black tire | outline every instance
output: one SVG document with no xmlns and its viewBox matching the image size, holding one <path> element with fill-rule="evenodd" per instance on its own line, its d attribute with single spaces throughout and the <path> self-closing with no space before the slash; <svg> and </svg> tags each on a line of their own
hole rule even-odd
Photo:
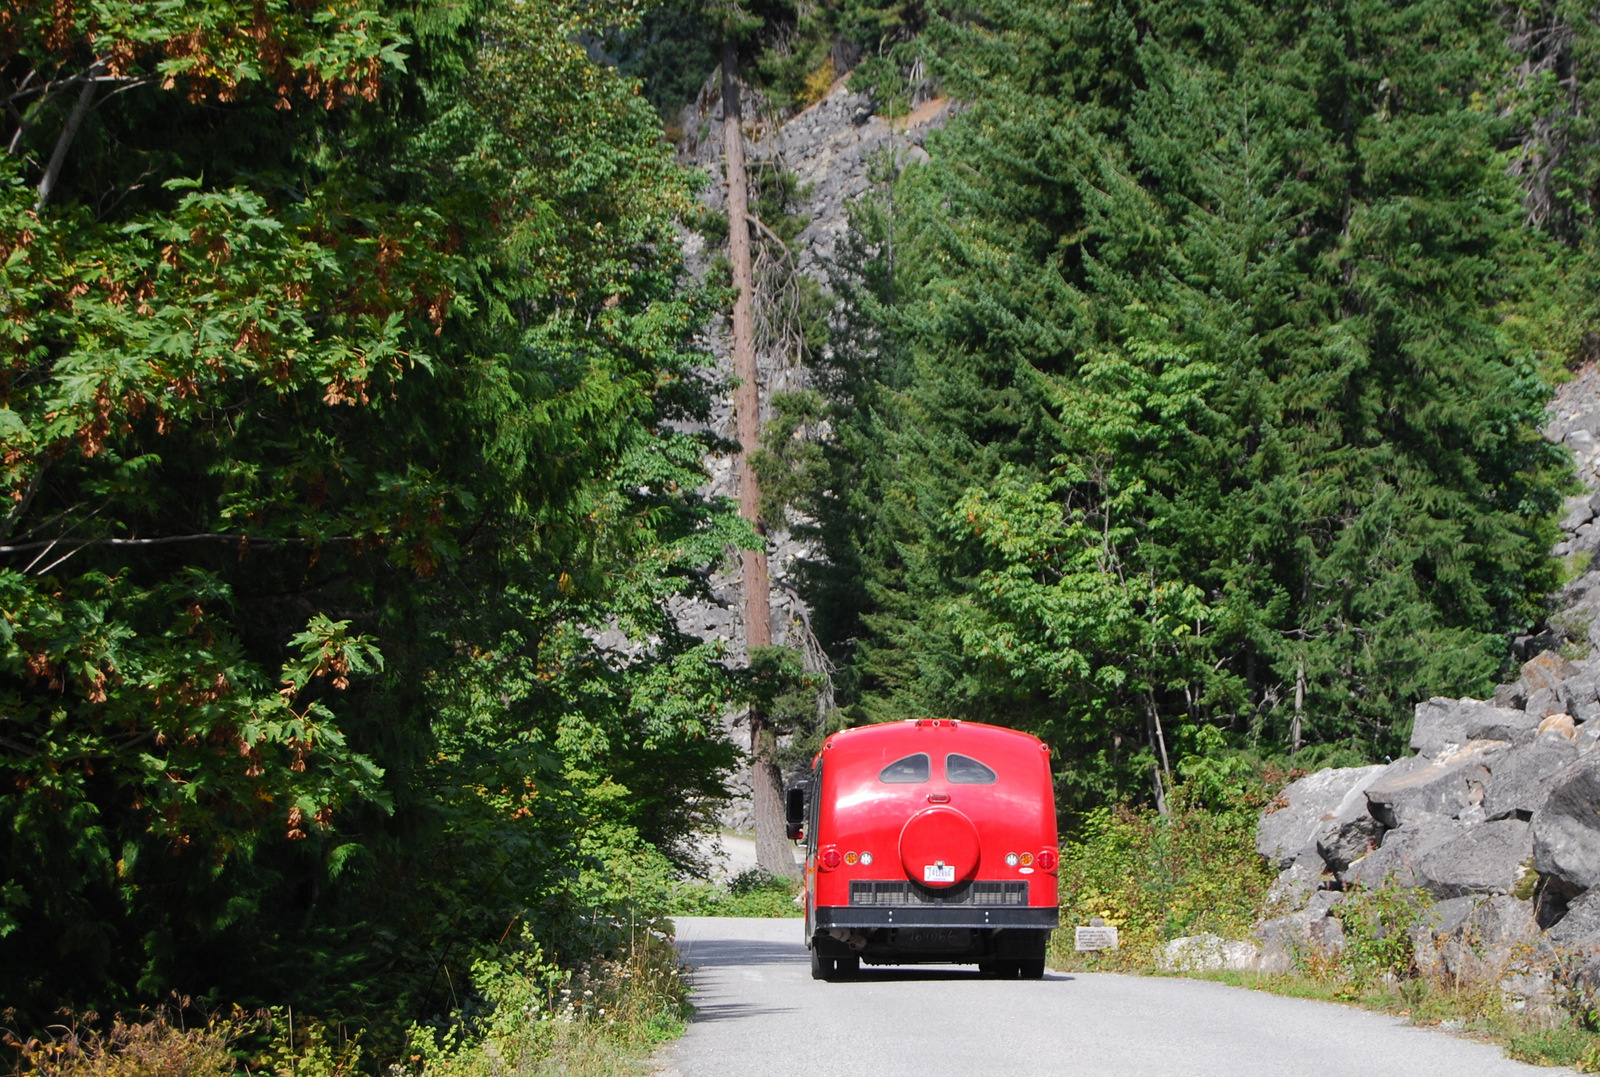
<svg viewBox="0 0 1600 1077">
<path fill-rule="evenodd" d="M 997 978 L 1003 980 L 1020 979 L 1022 962 L 1012 960 L 997 960 L 994 964 L 994 971 Z"/>
<path fill-rule="evenodd" d="M 1019 978 L 1026 980 L 1043 980 L 1046 962 L 1042 959 L 1030 959 L 1018 962 L 1019 966 Z"/>
<path fill-rule="evenodd" d="M 996 974 L 996 962 L 992 960 L 980 961 L 977 966 L 980 975 L 991 976 Z"/>
<path fill-rule="evenodd" d="M 813 979 L 836 982 L 853 978 L 860 972 L 860 956 L 831 957 L 823 955 L 819 947 L 814 946 L 811 952 L 811 970 Z"/>
</svg>

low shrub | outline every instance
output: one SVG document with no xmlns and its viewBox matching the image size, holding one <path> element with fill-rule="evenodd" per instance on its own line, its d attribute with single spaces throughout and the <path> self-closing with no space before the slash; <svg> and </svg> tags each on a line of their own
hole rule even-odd
<svg viewBox="0 0 1600 1077">
<path fill-rule="evenodd" d="M 9 1035 L 6 1042 L 17 1054 L 17 1070 L 45 1077 L 231 1077 L 237 1066 L 232 1044 L 247 1030 L 238 1020 L 211 1020 L 189 1028 L 164 1011 L 128 1019 L 118 1014 L 106 1029 L 97 1029 L 96 1015 L 89 1013 L 47 1030 L 48 1036 L 21 1040 Z"/>
<path fill-rule="evenodd" d="M 532 941 L 519 957 L 476 966 L 473 980 L 484 996 L 481 1012 L 443 1027 L 412 1026 L 406 1070 L 418 1077 L 529 1077 L 559 1073 L 569 1077 L 621 1077 L 638 1073 L 637 1060 L 655 1046 L 680 1034 L 688 1018 L 687 987 L 670 941 L 657 930 L 641 931 L 630 950 L 618 960 L 595 962 L 574 973 L 549 963 Z"/>
<path fill-rule="evenodd" d="M 1358 993 L 1376 980 L 1394 983 L 1410 982 L 1416 979 L 1414 932 L 1420 929 L 1431 929 L 1433 900 L 1425 891 L 1399 885 L 1390 879 L 1377 889 L 1352 891 L 1333 911 L 1343 927 L 1344 949 L 1325 967 L 1325 975 L 1341 976 L 1350 982 L 1352 992 Z"/>
<path fill-rule="evenodd" d="M 798 917 L 803 915 L 803 908 L 799 900 L 800 882 L 772 875 L 759 868 L 754 868 L 738 874 L 724 884 L 693 880 L 681 884 L 674 896 L 672 910 L 675 915 L 723 916 L 732 917 Z"/>
<path fill-rule="evenodd" d="M 1052 939 L 1052 962 L 1064 968 L 1135 970 L 1153 966 L 1161 945 L 1175 938 L 1209 931 L 1227 938 L 1246 938 L 1273 878 L 1254 849 L 1254 812 L 1213 811 L 1186 786 L 1179 786 L 1170 799 L 1170 814 L 1164 816 L 1149 808 L 1120 806 L 1090 812 L 1075 839 L 1064 845 L 1059 874 L 1062 930 Z M 1120 949 L 1092 954 L 1074 953 L 1072 929 L 1097 917 L 1119 929 Z"/>
</svg>

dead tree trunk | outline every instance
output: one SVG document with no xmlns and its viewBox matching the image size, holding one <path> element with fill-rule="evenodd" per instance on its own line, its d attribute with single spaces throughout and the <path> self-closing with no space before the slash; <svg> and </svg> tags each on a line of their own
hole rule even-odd
<svg viewBox="0 0 1600 1077">
<path fill-rule="evenodd" d="M 735 296 L 732 319 L 733 374 L 738 383 L 734 403 L 740 454 L 737 467 L 740 514 L 764 536 L 765 530 L 759 516 L 760 488 L 748 458 L 760 446 L 759 385 L 755 354 L 752 311 L 753 286 L 748 217 L 748 199 L 742 130 L 736 45 L 725 42 L 722 49 L 722 97 L 730 255 Z M 772 874 L 787 877 L 799 875 L 785 831 L 782 777 L 776 762 L 776 738 L 759 707 L 752 704 L 749 713 L 752 801 L 758 867 Z M 741 551 L 746 650 L 770 646 L 770 583 L 765 549 Z"/>
</svg>

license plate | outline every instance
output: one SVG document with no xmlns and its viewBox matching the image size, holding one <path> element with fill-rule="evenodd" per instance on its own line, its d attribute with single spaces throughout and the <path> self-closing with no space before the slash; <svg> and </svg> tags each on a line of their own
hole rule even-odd
<svg viewBox="0 0 1600 1077">
<path fill-rule="evenodd" d="M 967 929 L 908 928 L 899 930 L 896 941 L 899 948 L 909 951 L 923 950 L 938 951 L 960 951 L 968 949 L 971 944 L 971 932 Z"/>
<path fill-rule="evenodd" d="M 924 866 L 924 882 L 936 882 L 953 883 L 955 879 L 955 870 L 953 865 L 936 864 Z"/>
</svg>

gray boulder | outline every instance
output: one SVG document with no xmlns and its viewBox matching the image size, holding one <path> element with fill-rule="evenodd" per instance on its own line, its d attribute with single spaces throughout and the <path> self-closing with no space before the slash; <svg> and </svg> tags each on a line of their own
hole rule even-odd
<svg viewBox="0 0 1600 1077">
<path fill-rule="evenodd" d="M 1355 861 L 1365 856 L 1380 845 L 1386 828 L 1369 814 L 1345 823 L 1323 835 L 1316 843 L 1316 848 L 1327 868 L 1334 872 L 1343 872 Z"/>
<path fill-rule="evenodd" d="M 1588 891 L 1573 900 L 1560 920 L 1548 929 L 1546 937 L 1563 951 L 1572 952 L 1600 950 L 1600 889 Z"/>
<path fill-rule="evenodd" d="M 1574 741 L 1581 752 L 1586 752 L 1600 741 L 1600 721 L 1586 721 L 1577 728 Z"/>
<path fill-rule="evenodd" d="M 1585 494 L 1567 498 L 1564 504 L 1565 515 L 1561 523 L 1562 531 L 1574 532 L 1581 526 L 1595 517 L 1595 511 L 1590 502 L 1589 494 Z"/>
<path fill-rule="evenodd" d="M 1540 948 L 1540 933 L 1529 902 L 1503 895 L 1472 895 L 1444 902 L 1434 907 L 1411 933 L 1416 964 L 1424 974 L 1464 986 L 1502 984 L 1509 973 L 1526 972 Z"/>
<path fill-rule="evenodd" d="M 1537 720 L 1549 715 L 1567 712 L 1567 703 L 1559 689 L 1559 686 L 1541 688 L 1533 692 L 1529 697 L 1525 706 L 1528 714 Z"/>
<path fill-rule="evenodd" d="M 1506 745 L 1497 741 L 1477 741 L 1433 759 L 1420 755 L 1396 761 L 1365 789 L 1369 812 L 1382 824 L 1392 829 L 1405 826 L 1408 818 L 1421 815 L 1452 817 L 1481 800 L 1490 775 L 1487 763 Z"/>
<path fill-rule="evenodd" d="M 1514 746 L 1531 742 L 1536 736 L 1540 719 L 1524 710 L 1517 710 L 1484 704 L 1471 713 L 1464 729 L 1467 741 L 1485 740 L 1502 741 Z"/>
<path fill-rule="evenodd" d="M 1552 650 L 1545 650 L 1525 663 L 1522 668 L 1522 682 L 1526 685 L 1528 696 L 1541 689 L 1555 690 L 1560 683 L 1577 675 L 1579 671 L 1573 664 Z"/>
<path fill-rule="evenodd" d="M 1555 776 L 1575 761 L 1579 753 L 1577 745 L 1561 736 L 1545 736 L 1504 753 L 1490 761 L 1491 778 L 1484 795 L 1483 806 L 1486 818 L 1491 820 L 1513 817 L 1529 820 L 1548 798 Z"/>
<path fill-rule="evenodd" d="M 1574 699 L 1571 704 L 1571 713 L 1576 720 L 1581 723 L 1586 723 L 1600 716 L 1600 699 Z"/>
<path fill-rule="evenodd" d="M 1586 671 L 1562 684 L 1566 693 L 1568 712 L 1580 721 L 1585 721 L 1600 709 L 1600 684 L 1593 673 Z"/>
<path fill-rule="evenodd" d="M 1402 887 L 1419 886 L 1417 870 L 1422 860 L 1436 848 L 1468 832 L 1469 828 L 1457 820 L 1420 814 L 1411 818 L 1406 829 L 1387 831 L 1380 847 L 1352 864 L 1341 877 L 1346 884 L 1375 890 L 1389 882 Z"/>
<path fill-rule="evenodd" d="M 1560 970 L 1560 977 L 1569 992 L 1575 987 L 1582 994 L 1593 995 L 1600 987 L 1600 888 L 1587 892 L 1573 900 L 1560 920 L 1547 930 L 1542 941 L 1551 965 Z"/>
<path fill-rule="evenodd" d="M 1562 531 L 1574 531 L 1595 518 L 1594 506 L 1588 502 L 1591 494 L 1583 493 L 1568 499 L 1562 504 L 1562 509 L 1565 514 L 1562 518 Z M 1590 430 L 1590 434 L 1594 434 L 1594 430 Z"/>
<path fill-rule="evenodd" d="M 1322 888 L 1323 874 L 1302 861 L 1296 861 L 1280 873 L 1270 888 L 1263 904 L 1263 915 L 1269 918 L 1296 912 L 1306 907 L 1313 897 Z"/>
<path fill-rule="evenodd" d="M 1306 908 L 1296 913 L 1262 921 L 1256 924 L 1252 932 L 1260 944 L 1259 970 L 1266 973 L 1279 973 L 1291 971 L 1308 956 L 1331 954 L 1344 948 L 1343 923 L 1327 914 L 1345 897 L 1341 892 L 1319 891 Z"/>
<path fill-rule="evenodd" d="M 1320 837 L 1366 814 L 1366 788 L 1385 768 L 1381 765 L 1352 768 L 1327 768 L 1293 782 L 1283 790 L 1264 814 L 1257 828 L 1256 851 L 1280 869 L 1286 868 L 1302 855 L 1316 856 L 1315 845 Z"/>
<path fill-rule="evenodd" d="M 1560 890 L 1571 897 L 1600 883 L 1600 754 L 1591 751 L 1580 753 L 1578 760 L 1553 778 L 1548 798 L 1533 817 L 1534 867 L 1544 877 L 1555 882 Z"/>
<path fill-rule="evenodd" d="M 1533 843 L 1530 825 L 1519 819 L 1504 819 L 1468 828 L 1457 836 L 1436 846 L 1418 859 L 1415 875 L 1419 884 L 1437 899 L 1450 899 L 1475 894 L 1505 894 L 1510 892 L 1526 872 L 1533 855 Z"/>
<path fill-rule="evenodd" d="M 1409 744 L 1413 751 L 1430 758 L 1453 751 L 1467 742 L 1466 727 L 1474 708 L 1483 705 L 1472 699 L 1454 699 L 1447 697 L 1434 697 L 1415 706 L 1413 728 Z"/>
<path fill-rule="evenodd" d="M 1499 708 L 1510 709 L 1521 709 L 1526 705 L 1526 686 L 1519 681 L 1511 684 L 1504 684 L 1497 686 L 1493 698 L 1494 705 Z"/>
<path fill-rule="evenodd" d="M 1157 957 L 1158 967 L 1166 971 L 1253 970 L 1259 966 L 1260 948 L 1252 943 L 1225 940 L 1214 934 L 1206 933 L 1172 940 L 1164 945 Z"/>
<path fill-rule="evenodd" d="M 1485 739 L 1511 741 L 1518 737 L 1530 740 L 1537 722 L 1518 709 L 1468 698 L 1435 697 L 1415 706 L 1410 747 L 1420 755 L 1435 758 L 1454 752 L 1471 741 Z"/>
</svg>

